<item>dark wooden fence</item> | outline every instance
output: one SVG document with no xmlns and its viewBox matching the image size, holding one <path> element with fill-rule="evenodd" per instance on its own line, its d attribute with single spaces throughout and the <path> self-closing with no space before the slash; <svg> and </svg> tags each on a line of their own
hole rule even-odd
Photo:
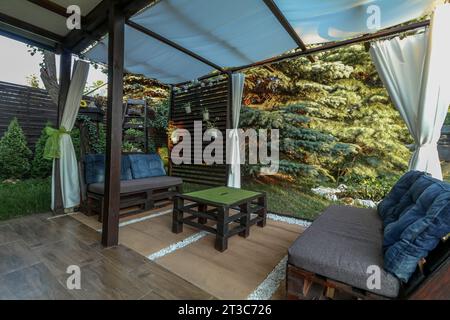
<svg viewBox="0 0 450 320">
<path fill-rule="evenodd" d="M 228 165 L 225 164 L 225 156 L 226 152 L 225 147 L 226 129 L 229 128 L 230 118 L 230 81 L 228 77 L 219 81 L 212 86 L 201 86 L 200 84 L 187 89 L 187 93 L 183 90 L 179 92 L 172 92 L 169 123 L 176 128 L 182 128 L 188 130 L 191 135 L 191 158 L 193 164 L 194 154 L 203 154 L 203 148 L 210 142 L 204 142 L 201 149 L 194 148 L 194 121 L 202 121 L 202 133 L 207 129 L 205 120 L 203 122 L 203 109 L 208 109 L 210 121 L 215 123 L 215 127 L 220 130 L 224 139 L 224 165 L 188 164 L 175 165 L 170 161 L 170 175 L 181 177 L 183 181 L 209 185 L 226 185 L 228 174 Z M 186 113 L 185 106 L 190 103 L 191 109 L 191 113 Z M 173 145 L 169 138 L 169 151 L 173 149 Z"/>
<path fill-rule="evenodd" d="M 57 115 L 57 108 L 49 96 L 46 90 L 39 89 L 0 81 L 0 137 L 4 134 L 11 120 L 16 116 L 26 136 L 30 148 L 34 150 L 34 145 L 38 139 L 44 126 L 48 122 L 55 124 Z"/>
</svg>

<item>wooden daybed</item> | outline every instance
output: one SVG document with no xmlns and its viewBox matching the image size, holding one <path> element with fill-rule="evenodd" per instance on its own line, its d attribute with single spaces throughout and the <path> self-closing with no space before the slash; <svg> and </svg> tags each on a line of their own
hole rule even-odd
<svg viewBox="0 0 450 320">
<path fill-rule="evenodd" d="M 122 156 L 122 175 L 120 191 L 120 201 L 121 217 L 135 214 L 168 204 L 176 193 L 182 193 L 182 178 L 167 176 L 161 160 L 157 154 L 128 154 Z M 89 164 L 86 163 L 86 158 L 93 155 L 86 155 L 80 162 L 80 179 L 82 199 L 81 211 L 88 215 L 99 215 L 99 221 L 102 221 L 104 210 L 104 184 L 101 177 L 99 182 L 89 183 L 90 178 L 87 175 Z"/>
<path fill-rule="evenodd" d="M 450 232 L 450 184 L 433 181 L 432 177 L 425 176 L 415 181 L 410 177 L 418 173 L 413 173 L 404 176 L 380 205 L 376 209 L 358 208 L 338 205 L 334 205 L 325 210 L 293 244 L 289 249 L 286 282 L 287 299 L 450 299 L 450 243 L 447 239 Z M 393 272 L 386 267 L 386 253 L 390 247 L 386 245 L 386 234 L 394 230 L 401 243 L 395 242 L 395 253 L 387 260 L 395 265 L 395 260 L 407 256 L 410 261 L 403 260 Z M 406 264 L 410 264 L 408 280 L 401 279 L 394 274 Z M 397 224 L 386 232 L 386 218 Z M 432 244 L 428 254 L 423 253 L 424 241 Z M 419 250 L 417 261 L 410 256 L 414 250 Z M 375 272 L 379 275 L 377 284 L 372 276 Z M 406 221 L 407 230 L 399 226 Z M 432 190 L 436 195 L 429 195 Z M 387 211 L 390 215 L 382 214 Z"/>
</svg>

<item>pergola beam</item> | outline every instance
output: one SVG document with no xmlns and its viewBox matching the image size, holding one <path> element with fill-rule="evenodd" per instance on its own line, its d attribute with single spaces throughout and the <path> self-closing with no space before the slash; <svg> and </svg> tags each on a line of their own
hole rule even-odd
<svg viewBox="0 0 450 320">
<path fill-rule="evenodd" d="M 11 39 L 27 44 L 33 46 L 52 52 L 57 52 L 58 50 L 57 46 L 51 46 L 53 45 L 43 43 L 37 40 L 33 40 L 10 31 L 2 30 L 0 30 L 0 35 L 4 36 Z"/>
<path fill-rule="evenodd" d="M 264 0 L 264 2 L 286 31 L 290 36 L 296 43 L 299 48 L 303 51 L 307 50 L 306 46 L 298 34 L 294 29 L 282 12 L 273 0 Z M 307 57 L 309 58 L 311 62 L 315 62 L 314 58 L 311 56 Z"/>
<path fill-rule="evenodd" d="M 114 3 L 122 13 L 126 19 L 130 17 L 140 10 L 157 0 L 136 0 L 132 1 L 126 0 L 103 0 L 90 12 L 85 17 L 82 24 L 82 28 L 79 30 L 76 29 L 71 31 L 65 38 L 63 44 L 64 47 L 69 49 L 75 53 L 79 53 L 96 41 L 97 41 L 108 32 L 108 13 L 111 3 Z"/>
<path fill-rule="evenodd" d="M 62 6 L 61 6 L 54 2 L 49 0 L 27 0 L 27 1 L 47 10 L 59 15 L 63 17 L 68 17 L 67 10 Z"/>
<path fill-rule="evenodd" d="M 57 34 L 39 27 L 11 16 L 5 14 L 0 12 L 0 21 L 13 27 L 26 31 L 55 42 L 56 43 L 62 43 L 63 37 Z"/>
<path fill-rule="evenodd" d="M 303 56 L 307 56 L 321 52 L 353 44 L 369 41 L 394 35 L 404 32 L 406 32 L 425 27 L 430 24 L 430 20 L 423 21 L 394 27 L 370 34 L 366 34 L 362 36 L 346 40 L 328 43 L 312 48 L 310 48 L 304 51 L 298 51 L 278 56 L 273 58 L 242 66 L 230 69 L 233 72 L 241 71 L 247 69 L 254 67 L 258 67 L 272 64 Z"/>
<path fill-rule="evenodd" d="M 133 22 L 134 21 L 127 20 L 126 24 L 134 29 L 143 33 L 150 37 L 154 38 L 179 51 L 180 51 L 189 56 L 204 63 L 221 72 L 224 72 L 224 69 L 216 64 L 187 49 L 172 41 L 138 24 Z"/>
<path fill-rule="evenodd" d="M 124 65 L 124 39 L 125 17 L 122 10 L 116 3 L 112 3 L 108 11 L 108 31 L 109 35 L 108 48 L 108 81 L 107 118 L 107 137 L 105 167 L 104 208 L 104 212 L 102 230 L 102 244 L 107 247 L 118 245 L 119 227 L 120 199 L 120 183 L 122 132 L 123 85 Z"/>
</svg>

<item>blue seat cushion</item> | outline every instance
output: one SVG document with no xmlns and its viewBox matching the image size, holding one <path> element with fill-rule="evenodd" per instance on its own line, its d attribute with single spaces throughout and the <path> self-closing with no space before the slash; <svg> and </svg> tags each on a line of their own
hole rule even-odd
<svg viewBox="0 0 450 320">
<path fill-rule="evenodd" d="M 430 251 L 436 247 L 441 239 L 450 232 L 450 184 L 437 180 L 426 174 L 414 171 L 403 176 L 384 200 L 378 205 L 378 212 L 383 220 L 384 230 L 383 246 L 384 254 L 384 266 L 387 271 L 392 273 L 404 282 L 407 282 L 415 270 L 420 259 L 426 257 Z"/>
<path fill-rule="evenodd" d="M 160 176 L 165 176 L 166 174 L 162 160 L 158 154 L 133 154 L 129 156 L 131 163 L 131 167 L 133 178 L 137 179 Z"/>
<path fill-rule="evenodd" d="M 90 184 L 95 183 L 104 182 L 105 172 L 105 156 L 102 154 L 87 154 L 84 158 L 85 176 L 85 180 L 86 184 Z M 131 164 L 129 157 L 126 155 L 121 156 L 121 180 L 128 180 L 132 179 Z"/>
<path fill-rule="evenodd" d="M 426 174 L 426 173 L 418 171 L 410 171 L 402 176 L 399 180 L 393 187 L 383 200 L 378 206 L 378 212 L 382 218 L 384 227 L 390 223 L 396 221 L 401 213 L 405 210 L 406 207 L 411 205 L 413 201 L 412 201 L 411 197 L 412 195 L 409 191 L 411 187 L 417 179 Z"/>
</svg>

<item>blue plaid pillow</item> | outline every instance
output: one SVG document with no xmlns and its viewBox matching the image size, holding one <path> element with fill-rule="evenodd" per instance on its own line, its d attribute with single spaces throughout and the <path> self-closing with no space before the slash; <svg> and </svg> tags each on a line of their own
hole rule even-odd
<svg viewBox="0 0 450 320">
<path fill-rule="evenodd" d="M 134 179 L 146 178 L 151 177 L 158 176 L 162 176 L 166 175 L 163 163 L 161 159 L 158 154 L 132 154 L 134 155 L 129 155 L 131 163 L 132 174 Z"/>
<path fill-rule="evenodd" d="M 103 154 L 87 154 L 84 159 L 85 173 L 85 180 L 86 184 L 98 183 L 104 181 L 105 174 L 105 158 Z M 121 156 L 121 180 L 132 180 L 131 163 L 129 157 L 126 155 Z"/>
<path fill-rule="evenodd" d="M 438 180 L 426 175 L 420 175 L 408 188 L 404 188 L 402 194 L 397 195 L 397 201 L 393 206 L 397 208 L 390 212 L 384 204 L 380 213 L 381 215 L 383 211 L 391 213 L 383 218 L 390 217 L 390 222 L 385 226 L 383 247 L 385 251 L 384 254 L 384 268 L 404 282 L 407 282 L 416 269 L 417 265 L 421 258 L 425 258 L 431 250 L 437 246 L 441 238 L 450 233 L 450 184 Z M 394 186 L 394 189 L 399 189 Z"/>
</svg>

